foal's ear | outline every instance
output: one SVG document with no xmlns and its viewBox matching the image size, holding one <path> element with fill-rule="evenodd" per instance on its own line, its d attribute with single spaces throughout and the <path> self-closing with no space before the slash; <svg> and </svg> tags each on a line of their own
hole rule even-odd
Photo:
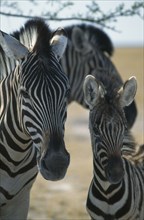
<svg viewBox="0 0 144 220">
<path fill-rule="evenodd" d="M 132 102 L 134 99 L 137 89 L 137 84 L 136 77 L 133 76 L 128 79 L 130 80 L 127 80 L 123 86 L 119 91 L 118 93 L 120 94 L 120 100 L 122 107 L 129 106 Z"/>
<path fill-rule="evenodd" d="M 16 39 L 10 35 L 7 34 L 1 31 L 0 32 L 0 44 L 7 57 L 14 59 L 18 59 L 16 60 L 24 58 L 26 55 L 27 57 L 28 52 L 29 52 L 27 48 Z"/>
<path fill-rule="evenodd" d="M 104 91 L 102 86 L 96 81 L 95 77 L 91 75 L 87 75 L 84 81 L 83 87 L 84 97 L 86 104 L 88 104 L 89 108 L 92 109 L 95 105 L 97 101 L 99 98 L 100 97 L 104 97 Z"/>
<path fill-rule="evenodd" d="M 63 55 L 65 51 L 67 44 L 67 35 L 63 28 L 59 28 L 54 32 L 53 36 L 50 41 L 50 45 L 52 46 L 52 49 L 57 58 L 60 59 Z"/>
</svg>

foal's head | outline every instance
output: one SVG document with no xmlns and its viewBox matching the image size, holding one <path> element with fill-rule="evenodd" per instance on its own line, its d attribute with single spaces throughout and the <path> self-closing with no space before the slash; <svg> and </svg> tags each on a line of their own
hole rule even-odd
<svg viewBox="0 0 144 220">
<path fill-rule="evenodd" d="M 124 173 L 123 163 L 121 155 L 121 152 L 123 145 L 124 138 L 127 131 L 127 124 L 123 108 L 129 105 L 133 100 L 136 93 L 137 85 L 135 77 L 130 77 L 120 89 L 112 91 L 114 93 L 109 96 L 108 93 L 102 84 L 95 79 L 95 77 L 88 75 L 85 79 L 83 88 L 84 92 L 85 100 L 89 107 L 90 111 L 89 123 L 91 138 L 94 157 L 98 162 L 101 167 L 104 171 L 106 179 L 111 183 L 115 184 L 122 180 Z"/>
</svg>

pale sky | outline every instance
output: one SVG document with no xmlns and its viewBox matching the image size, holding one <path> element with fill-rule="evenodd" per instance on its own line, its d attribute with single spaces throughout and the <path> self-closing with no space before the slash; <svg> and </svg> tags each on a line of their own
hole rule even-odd
<svg viewBox="0 0 144 220">
<path fill-rule="evenodd" d="M 143 46 L 144 44 L 144 21 L 137 16 L 133 16 L 135 17 L 126 17 L 118 18 L 118 19 L 117 23 L 112 23 L 112 25 L 116 27 L 116 29 L 121 32 L 115 32 L 111 30 L 104 28 L 103 30 L 108 34 L 112 41 L 115 47 L 116 46 Z M 26 19 L 10 17 L 7 17 L 0 15 L 0 29 L 6 33 L 10 33 L 18 29 L 25 23 Z M 101 9 L 105 12 L 112 10 L 114 8 L 121 3 L 124 2 L 128 8 L 129 8 L 134 1 L 130 0 L 121 1 L 119 0 L 101 0 L 97 1 Z M 76 2 L 75 0 L 75 9 L 74 7 L 72 12 L 72 10 L 67 10 L 65 13 L 65 17 L 74 11 L 78 11 L 82 13 L 84 9 L 84 5 L 88 3 L 90 1 L 81 1 L 77 0 Z M 30 8 L 30 5 L 28 1 L 29 0 L 20 0 L 22 1 L 18 1 L 20 6 L 21 6 L 22 11 L 26 14 L 31 13 L 29 12 Z M 35 13 L 38 17 L 39 16 L 41 11 L 48 11 L 47 5 L 45 0 L 40 0 L 40 6 L 36 9 Z M 67 22 L 49 22 L 50 27 L 52 28 L 56 28 L 60 26 L 63 26 L 68 25 L 74 23 L 74 21 L 71 21 Z"/>
</svg>

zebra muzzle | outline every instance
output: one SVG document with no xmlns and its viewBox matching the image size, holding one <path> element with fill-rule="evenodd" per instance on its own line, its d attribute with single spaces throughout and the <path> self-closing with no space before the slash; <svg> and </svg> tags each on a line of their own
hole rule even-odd
<svg viewBox="0 0 144 220">
<path fill-rule="evenodd" d="M 112 156 L 111 156 L 108 161 L 108 164 L 105 169 L 106 177 L 108 181 L 112 184 L 116 184 L 120 182 L 123 179 L 124 175 L 124 169 L 122 159 L 120 157 Z"/>
<path fill-rule="evenodd" d="M 41 159 L 40 164 L 40 171 L 43 177 L 47 180 L 55 181 L 60 180 L 64 178 L 68 167 L 70 162 L 70 157 L 69 153 L 65 150 L 65 152 L 61 151 L 55 152 L 49 153 L 51 152 L 47 152 L 43 158 Z"/>
</svg>

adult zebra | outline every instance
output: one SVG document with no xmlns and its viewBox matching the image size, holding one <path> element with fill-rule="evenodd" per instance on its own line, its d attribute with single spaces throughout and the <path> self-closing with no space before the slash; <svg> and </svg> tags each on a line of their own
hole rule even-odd
<svg viewBox="0 0 144 220">
<path fill-rule="evenodd" d="M 67 38 L 63 29 L 59 29 L 53 34 L 43 20 L 39 19 L 35 19 L 27 22 L 20 32 L 26 42 L 26 47 L 18 41 L 6 33 L 0 32 L 1 56 L 5 57 L 9 56 L 19 61 L 13 72 L 7 75 L 0 83 L 0 172 L 0 220 L 15 220 L 26 219 L 28 211 L 30 190 L 35 180 L 39 169 L 43 177 L 48 180 L 58 180 L 64 177 L 69 164 L 70 157 L 65 147 L 64 138 L 64 126 L 66 118 L 67 104 L 67 93 L 69 89 L 69 83 L 67 77 L 64 73 L 58 60 L 62 55 L 66 46 Z M 27 35 L 29 40 L 27 42 Z"/>
<path fill-rule="evenodd" d="M 105 78 L 101 78 L 101 73 L 98 78 L 88 75 L 85 79 L 83 88 L 85 96 L 85 100 L 90 109 L 89 120 L 89 125 L 93 156 L 93 177 L 89 189 L 86 206 L 89 214 L 93 220 L 110 220 L 114 219 L 125 220 L 144 220 L 144 146 L 137 147 L 127 128 L 126 118 L 123 110 L 124 106 L 129 105 L 133 100 L 136 92 L 137 86 L 135 77 L 131 77 L 121 88 L 117 87 L 116 81 Z"/>
<path fill-rule="evenodd" d="M 107 35 L 101 30 L 91 25 L 81 24 L 80 26 L 79 24 L 65 27 L 68 37 L 68 45 L 65 52 L 63 58 L 62 56 L 61 63 L 63 68 L 65 72 L 68 76 L 70 82 L 71 90 L 69 97 L 69 102 L 75 101 L 85 107 L 88 107 L 84 101 L 83 88 L 82 90 L 84 80 L 86 75 L 90 74 L 96 77 L 97 73 L 98 72 L 94 70 L 107 70 L 111 69 L 111 78 L 113 75 L 116 79 L 118 84 L 122 87 L 123 82 L 121 77 L 113 63 L 111 62 L 110 57 L 113 53 L 113 46 L 111 41 Z M 132 102 L 130 105 L 125 107 L 125 112 L 128 123 L 130 129 L 134 123 L 137 113 L 135 102 Z"/>
<path fill-rule="evenodd" d="M 74 25 L 65 27 L 68 37 L 68 44 L 64 54 L 60 61 L 63 68 L 69 79 L 70 84 L 71 88 L 69 95 L 69 104 L 73 101 L 77 102 L 84 107 L 88 107 L 85 102 L 84 99 L 83 91 L 82 87 L 84 79 L 87 74 L 91 74 L 96 77 L 97 72 L 94 70 L 106 70 L 111 69 L 111 75 L 115 77 L 121 87 L 123 83 L 121 77 L 113 63 L 111 62 L 110 57 L 113 53 L 113 46 L 111 41 L 107 35 L 101 30 L 91 25 L 81 24 L 83 25 Z M 128 123 L 129 129 L 133 126 L 137 113 L 135 102 L 131 102 L 130 106 L 125 107 L 125 112 Z M 8 58 L 6 62 L 3 58 L 4 57 L 0 57 L 1 71 L 1 78 L 9 73 L 11 69 L 15 66 L 14 61 Z M 22 43 L 25 45 L 26 41 L 23 38 L 19 32 L 14 32 L 13 35 L 15 37 Z M 27 37 L 27 43 L 29 40 L 28 35 Z"/>
</svg>

